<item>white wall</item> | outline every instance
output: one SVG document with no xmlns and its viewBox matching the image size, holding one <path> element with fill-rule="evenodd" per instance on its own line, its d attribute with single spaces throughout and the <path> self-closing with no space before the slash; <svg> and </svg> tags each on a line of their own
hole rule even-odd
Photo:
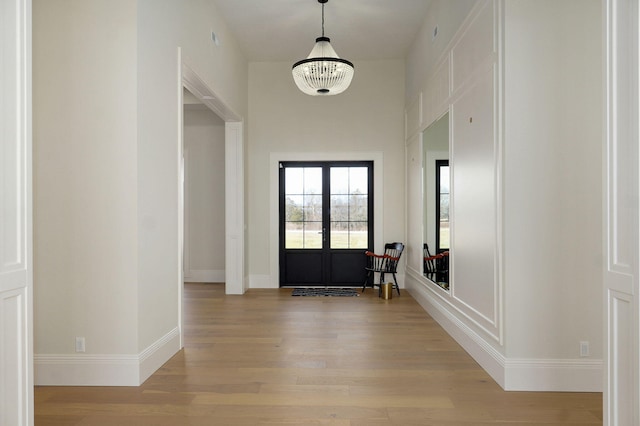
<svg viewBox="0 0 640 426">
<path fill-rule="evenodd" d="M 251 119 L 249 124 L 248 187 L 249 264 L 252 286 L 264 287 L 270 285 L 271 274 L 277 274 L 271 266 L 273 256 L 278 256 L 277 252 L 270 251 L 272 235 L 269 207 L 272 199 L 278 196 L 270 185 L 270 153 L 299 153 L 303 155 L 318 153 L 324 156 L 334 153 L 336 158 L 354 159 L 360 152 L 364 158 L 371 153 L 380 153 L 383 160 L 384 185 L 380 189 L 384 200 L 382 211 L 384 233 L 380 241 L 375 241 L 376 247 L 381 248 L 384 242 L 404 240 L 404 152 L 403 145 L 404 121 L 402 112 L 404 103 L 404 67 L 402 61 L 390 60 L 375 62 L 355 62 L 355 78 L 350 88 L 339 96 L 315 97 L 305 95 L 297 89 L 292 79 L 290 63 L 251 63 L 249 69 L 249 111 Z"/>
<path fill-rule="evenodd" d="M 476 2 L 476 0 L 432 0 L 424 22 L 406 57 L 407 74 L 406 79 L 406 99 L 410 103 L 422 89 L 426 78 L 433 75 L 435 66 L 440 63 L 448 45 Z M 437 26 L 437 36 L 433 38 L 434 30 Z"/>
<path fill-rule="evenodd" d="M 574 359 L 579 357 L 579 341 L 590 341 L 592 360 L 602 359 L 602 238 L 601 234 L 602 166 L 602 93 L 601 4 L 598 0 L 531 1 L 506 2 L 505 55 L 505 251 L 507 255 L 505 278 L 508 288 L 506 304 L 507 330 L 507 356 L 511 358 Z"/>
<path fill-rule="evenodd" d="M 134 0 L 91 2 L 69 0 L 64 2 L 35 0 L 33 4 L 34 156 L 34 266 L 35 354 L 75 354 L 75 336 L 85 336 L 87 354 L 116 354 L 137 353 L 137 263 L 136 106 L 136 9 Z"/>
<path fill-rule="evenodd" d="M 185 151 L 185 219 L 184 280 L 192 282 L 224 282 L 225 256 L 225 154 L 224 150 L 225 134 L 224 122 L 206 107 L 191 109 L 185 105 L 184 118 L 184 131 L 183 136 Z"/>
<path fill-rule="evenodd" d="M 138 78 L 138 221 L 139 225 L 138 242 L 139 269 L 138 274 L 140 351 L 175 328 L 178 322 L 178 289 L 182 282 L 180 270 L 181 243 L 178 233 L 178 218 L 179 136 L 181 129 L 177 118 L 182 105 L 179 98 L 183 86 L 179 80 L 178 46 L 182 48 L 182 58 L 209 86 L 222 99 L 239 115 L 247 116 L 247 64 L 213 4 L 204 0 L 175 1 L 171 0 L 139 0 L 138 5 L 138 41 L 139 45 Z M 220 37 L 221 43 L 218 47 L 211 40 L 212 29 Z"/>
<path fill-rule="evenodd" d="M 434 117 L 442 103 L 432 85 L 440 81 L 451 84 L 453 190 L 452 295 L 433 290 L 410 272 L 407 283 L 421 302 L 504 388 L 516 390 L 599 390 L 601 386 L 602 326 L 601 303 L 601 91 L 601 11 L 599 1 L 489 1 L 498 8 L 493 25 L 487 17 L 463 24 L 463 31 L 472 37 L 454 38 L 450 57 L 445 56 L 443 68 L 426 69 L 425 61 L 416 59 L 426 42 L 416 42 L 409 59 L 407 82 L 423 80 L 422 95 L 408 93 L 408 117 Z M 491 61 L 481 59 L 479 46 L 492 42 L 496 50 Z M 579 341 L 590 341 L 591 356 L 579 357 Z M 421 122 L 413 118 L 409 136 Z M 408 233 L 423 224 L 409 222 Z M 457 75 L 461 69 L 471 78 Z M 440 9 L 442 16 L 455 16 Z M 452 72 L 446 72 L 447 60 Z M 423 128 L 430 122 L 423 118 Z M 415 99 L 423 106 L 417 109 Z"/>
<path fill-rule="evenodd" d="M 179 46 L 184 60 L 239 115 L 247 116 L 247 64 L 211 1 L 133 0 L 106 1 L 40 0 L 34 2 L 34 116 L 35 242 L 35 337 L 38 383 L 137 385 L 179 349 L 179 290 L 181 286 L 181 237 L 179 233 L 179 191 L 182 120 Z M 85 336 L 87 354 L 74 353 L 74 336 Z M 223 42 L 216 47 L 211 40 L 213 29 Z"/>
</svg>

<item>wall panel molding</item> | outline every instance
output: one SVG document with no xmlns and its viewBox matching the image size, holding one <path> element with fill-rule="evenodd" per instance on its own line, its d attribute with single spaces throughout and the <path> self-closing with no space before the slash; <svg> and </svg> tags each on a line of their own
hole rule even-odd
<svg viewBox="0 0 640 426">
<path fill-rule="evenodd" d="M 421 130 L 422 125 L 422 121 L 423 99 L 423 95 L 421 91 L 416 97 L 407 107 L 405 113 L 405 139 L 409 140 L 415 137 L 417 133 Z"/>
<path fill-rule="evenodd" d="M 421 130 L 425 130 L 445 113 L 450 112 L 450 155 L 452 175 L 451 201 L 452 221 L 450 273 L 451 291 L 447 292 L 426 280 L 413 264 L 407 266 L 407 288 L 419 289 L 419 293 L 454 320 L 449 322 L 472 332 L 474 342 L 483 340 L 490 353 L 503 344 L 504 335 L 503 316 L 503 248 L 502 235 L 503 163 L 502 120 L 503 88 L 501 55 L 504 20 L 503 13 L 504 3 L 499 0 L 483 0 L 477 2 L 444 51 L 434 70 L 427 76 L 421 94 L 422 110 Z M 504 364 L 491 356 L 485 363 L 502 384 L 504 377 Z M 407 132 L 407 150 L 414 135 Z M 484 356 L 483 351 L 476 351 L 481 360 Z M 418 224 L 408 225 L 414 231 Z M 407 171 L 411 165 L 407 156 Z M 484 251 L 478 251 L 476 247 L 484 247 Z M 417 109 L 409 105 L 406 110 Z"/>
<path fill-rule="evenodd" d="M 23 426 L 33 425 L 33 335 L 32 196 L 32 5 L 31 0 L 0 0 L 0 16 L 2 20 L 0 28 L 0 221 L 0 425 Z"/>
<path fill-rule="evenodd" d="M 640 276 L 638 261 L 640 229 L 639 222 L 639 131 L 638 116 L 640 111 L 639 100 L 639 67 L 640 51 L 639 33 L 640 9 L 638 0 L 605 0 L 604 5 L 606 95 L 604 167 L 603 231 L 606 243 L 604 273 L 605 351 L 604 426 L 623 426 L 640 423 L 640 369 L 639 282 Z"/>
</svg>

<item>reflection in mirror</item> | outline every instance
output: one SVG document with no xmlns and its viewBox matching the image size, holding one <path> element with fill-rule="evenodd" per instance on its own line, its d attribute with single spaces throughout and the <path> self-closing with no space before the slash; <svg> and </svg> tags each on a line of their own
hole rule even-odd
<svg viewBox="0 0 640 426">
<path fill-rule="evenodd" d="M 435 173 L 436 191 L 435 205 L 436 211 L 435 217 L 436 219 L 436 230 L 435 234 L 436 240 L 437 253 L 441 253 L 449 250 L 449 188 L 450 184 L 449 167 L 449 160 L 435 160 L 436 169 Z"/>
<path fill-rule="evenodd" d="M 424 212 L 423 225 L 424 233 L 423 238 L 424 244 L 423 254 L 424 258 L 423 267 L 423 275 L 444 289 L 449 290 L 449 272 L 450 228 L 449 224 L 450 178 L 449 155 L 449 114 L 447 113 L 426 129 L 423 134 L 423 194 Z"/>
</svg>

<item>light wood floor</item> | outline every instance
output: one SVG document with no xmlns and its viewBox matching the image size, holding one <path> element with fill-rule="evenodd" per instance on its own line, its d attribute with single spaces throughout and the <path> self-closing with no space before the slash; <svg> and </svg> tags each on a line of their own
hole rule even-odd
<svg viewBox="0 0 640 426">
<path fill-rule="evenodd" d="M 225 296 L 222 284 L 187 284 L 185 288 L 185 348 L 138 388 L 92 387 L 36 387 L 35 426 L 56 425 L 241 425 L 331 425 L 335 426 L 428 425 L 602 425 L 602 394 L 504 392 L 422 309 L 407 292 L 388 301 L 377 298 L 377 293 L 369 289 L 361 297 L 290 297 L 291 290 L 249 290 L 245 296 Z"/>
</svg>

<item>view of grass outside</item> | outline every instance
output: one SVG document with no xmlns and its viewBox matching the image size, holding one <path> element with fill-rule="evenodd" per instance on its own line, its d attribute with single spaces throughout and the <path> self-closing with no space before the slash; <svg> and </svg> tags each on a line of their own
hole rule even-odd
<svg viewBox="0 0 640 426">
<path fill-rule="evenodd" d="M 440 229 L 439 241 L 440 247 L 445 248 L 449 248 L 450 246 L 450 231 L 449 222 L 447 221 L 441 221 L 440 224 L 439 231 Z"/>
<path fill-rule="evenodd" d="M 305 232 L 301 229 L 287 229 L 285 233 L 285 247 L 289 249 L 298 248 L 322 248 L 322 234 L 315 231 Z M 346 248 L 359 248 L 366 249 L 368 246 L 368 231 L 334 231 L 331 235 L 331 248 L 335 249 Z"/>
</svg>

